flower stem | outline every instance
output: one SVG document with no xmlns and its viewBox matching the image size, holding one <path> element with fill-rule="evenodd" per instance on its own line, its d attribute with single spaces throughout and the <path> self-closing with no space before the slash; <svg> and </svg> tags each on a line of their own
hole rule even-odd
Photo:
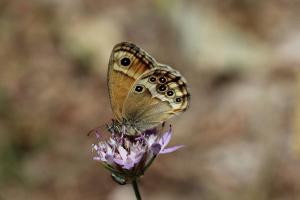
<svg viewBox="0 0 300 200">
<path fill-rule="evenodd" d="M 142 200 L 139 190 L 138 186 L 137 179 L 134 179 L 132 182 L 133 187 L 135 195 L 137 200 Z"/>
</svg>

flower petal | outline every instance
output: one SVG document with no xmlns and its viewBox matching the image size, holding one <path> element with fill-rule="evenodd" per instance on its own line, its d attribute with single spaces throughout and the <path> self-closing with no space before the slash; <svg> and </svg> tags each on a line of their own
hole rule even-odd
<svg viewBox="0 0 300 200">
<path fill-rule="evenodd" d="M 127 150 L 122 147 L 122 146 L 118 146 L 118 150 L 120 155 L 123 161 L 124 159 L 124 162 L 127 158 L 127 156 L 128 152 L 126 151 Z"/>
<path fill-rule="evenodd" d="M 173 152 L 185 146 L 181 145 L 178 145 L 176 146 L 175 146 L 163 149 L 160 151 L 160 154 L 164 154 Z"/>
<path fill-rule="evenodd" d="M 150 146 L 156 141 L 157 137 L 156 135 L 150 135 L 148 139 L 147 140 L 148 145 Z"/>
<path fill-rule="evenodd" d="M 117 164 L 121 166 L 125 165 L 124 164 L 124 161 L 121 159 L 114 158 L 113 161 Z"/>
<path fill-rule="evenodd" d="M 128 157 L 128 158 L 124 164 L 122 168 L 127 169 L 129 169 L 133 168 L 135 163 L 134 162 L 131 158 Z"/>
<path fill-rule="evenodd" d="M 92 147 L 93 150 L 97 151 L 98 149 L 98 145 L 93 144 Z"/>
<path fill-rule="evenodd" d="M 172 133 L 171 128 L 162 136 L 162 137 L 159 141 L 160 145 L 161 143 L 162 149 L 170 142 L 170 141 Z"/>
</svg>

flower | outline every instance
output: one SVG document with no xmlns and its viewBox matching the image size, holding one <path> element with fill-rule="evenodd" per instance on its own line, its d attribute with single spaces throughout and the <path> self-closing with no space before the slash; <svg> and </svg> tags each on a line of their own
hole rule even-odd
<svg viewBox="0 0 300 200">
<path fill-rule="evenodd" d="M 159 154 L 164 154 L 173 152 L 184 146 L 181 145 L 166 148 L 171 139 L 172 133 L 171 126 L 168 131 L 161 136 L 156 129 L 148 130 L 141 134 L 137 136 L 131 136 L 124 134 L 126 130 L 123 128 L 121 133 L 116 133 L 112 132 L 108 140 L 102 140 L 101 134 L 97 133 L 98 143 L 92 145 L 93 150 L 95 153 L 94 160 L 99 161 L 109 170 L 111 171 L 113 179 L 120 184 L 125 184 L 129 180 L 135 179 L 143 175 L 148 168 Z"/>
</svg>

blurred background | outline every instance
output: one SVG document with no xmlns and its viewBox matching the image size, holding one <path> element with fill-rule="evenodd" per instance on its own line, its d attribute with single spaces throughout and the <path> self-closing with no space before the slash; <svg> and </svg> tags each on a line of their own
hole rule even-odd
<svg viewBox="0 0 300 200">
<path fill-rule="evenodd" d="M 98 200 L 134 199 L 133 192 L 130 186 L 121 186 L 112 181 L 108 172 L 99 163 L 92 161 L 91 144 L 96 141 L 94 137 L 87 137 L 86 133 L 91 129 L 110 121 L 113 116 L 109 104 L 106 73 L 109 56 L 113 45 L 122 41 L 131 41 L 146 50 L 160 62 L 168 64 L 179 70 L 187 79 L 192 92 L 191 108 L 187 112 L 171 121 L 175 131 L 170 145 L 182 144 L 186 147 L 172 154 L 159 157 L 141 181 L 141 191 L 144 199 L 154 200 L 185 199 L 216 200 L 300 200 L 300 95 L 300 74 L 299 70 L 300 58 L 300 2 L 291 0 L 213 0 L 209 1 L 157 0 L 152 1 L 56 0 L 42 0 L 22 1 L 0 0 L 0 200 L 21 200 L 25 199 L 54 200 L 77 200 L 81 199 Z"/>
</svg>

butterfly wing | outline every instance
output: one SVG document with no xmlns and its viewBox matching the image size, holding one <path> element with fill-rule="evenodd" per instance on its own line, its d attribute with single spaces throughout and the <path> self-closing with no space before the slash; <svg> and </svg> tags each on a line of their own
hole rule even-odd
<svg viewBox="0 0 300 200">
<path fill-rule="evenodd" d="M 149 55 L 146 52 L 135 45 L 127 42 L 123 42 L 114 46 L 110 57 L 108 71 L 108 86 L 111 106 L 117 120 L 120 121 L 122 120 L 122 110 L 124 102 L 132 86 L 137 79 L 143 74 L 149 71 L 153 68 L 157 67 L 157 62 Z"/>
<path fill-rule="evenodd" d="M 159 67 L 151 70 L 142 75 L 133 85 L 124 103 L 122 111 L 122 115 L 127 123 L 139 131 L 143 131 L 154 127 L 175 116 L 184 111 L 188 108 L 190 101 L 190 94 L 187 88 L 185 79 L 181 76 L 179 72 L 166 65 L 159 64 Z"/>
</svg>

